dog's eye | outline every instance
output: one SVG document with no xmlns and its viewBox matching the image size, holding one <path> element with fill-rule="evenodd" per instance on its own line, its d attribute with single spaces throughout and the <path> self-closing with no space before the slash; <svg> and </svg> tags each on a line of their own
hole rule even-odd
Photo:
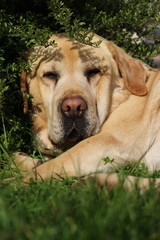
<svg viewBox="0 0 160 240">
<path fill-rule="evenodd" d="M 54 79 L 58 80 L 59 78 L 59 74 L 55 72 L 47 72 L 43 74 L 43 77 L 50 79 Z"/>
<path fill-rule="evenodd" d="M 85 75 L 86 75 L 88 79 L 89 79 L 98 74 L 102 72 L 98 69 L 91 69 L 87 71 Z"/>
</svg>

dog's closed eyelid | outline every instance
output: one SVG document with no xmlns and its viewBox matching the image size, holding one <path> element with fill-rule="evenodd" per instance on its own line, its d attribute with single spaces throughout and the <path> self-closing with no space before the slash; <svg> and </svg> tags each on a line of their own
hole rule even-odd
<svg viewBox="0 0 160 240">
<path fill-rule="evenodd" d="M 49 71 L 45 73 L 44 72 L 43 77 L 50 79 L 54 79 L 58 80 L 60 77 L 58 73 L 56 72 Z"/>
<path fill-rule="evenodd" d="M 90 69 L 85 72 L 85 77 L 86 75 L 87 79 L 89 79 L 93 77 L 98 74 L 101 74 L 101 70 L 97 68 L 93 69 Z"/>
</svg>

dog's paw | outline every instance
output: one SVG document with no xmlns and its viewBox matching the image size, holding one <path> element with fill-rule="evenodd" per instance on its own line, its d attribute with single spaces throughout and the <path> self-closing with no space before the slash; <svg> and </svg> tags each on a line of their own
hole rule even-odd
<svg viewBox="0 0 160 240">
<path fill-rule="evenodd" d="M 40 164 L 41 166 L 41 160 L 39 159 L 33 158 L 29 156 L 25 153 L 21 152 L 19 152 L 15 154 L 13 161 L 16 167 L 21 170 L 25 171 L 29 171 L 39 166 Z"/>
</svg>

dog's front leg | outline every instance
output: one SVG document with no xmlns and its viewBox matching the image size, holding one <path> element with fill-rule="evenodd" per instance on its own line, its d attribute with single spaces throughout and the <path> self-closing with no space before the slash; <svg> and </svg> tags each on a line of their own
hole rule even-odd
<svg viewBox="0 0 160 240">
<path fill-rule="evenodd" d="M 92 173 L 101 172 L 107 172 L 111 171 L 114 167 L 115 162 L 111 163 L 110 162 L 106 164 L 103 158 L 111 156 L 107 155 L 112 152 L 110 145 L 110 140 L 108 137 L 108 146 L 106 143 L 107 139 L 101 134 L 97 134 L 97 135 L 82 141 L 78 144 L 66 152 L 54 159 L 42 164 L 27 174 L 24 181 L 28 181 L 31 178 L 41 179 L 43 180 L 47 180 L 51 178 L 64 178 L 70 176 L 75 177 L 87 175 Z"/>
</svg>

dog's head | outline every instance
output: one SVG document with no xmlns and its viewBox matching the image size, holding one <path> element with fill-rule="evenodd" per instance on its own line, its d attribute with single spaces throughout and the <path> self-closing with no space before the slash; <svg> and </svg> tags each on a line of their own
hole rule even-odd
<svg viewBox="0 0 160 240">
<path fill-rule="evenodd" d="M 57 148 L 69 147 L 84 139 L 100 132 L 101 127 L 108 116 L 114 109 L 114 100 L 113 96 L 116 89 L 121 89 L 128 92 L 126 96 L 132 93 L 138 95 L 145 95 L 147 92 L 145 84 L 146 76 L 145 70 L 141 62 L 128 56 L 126 53 L 112 43 L 105 40 L 95 35 L 93 41 L 102 40 L 101 44 L 97 47 L 87 45 L 71 41 L 63 35 L 53 35 L 50 41 L 56 40 L 56 46 L 42 47 L 37 47 L 32 54 L 35 58 L 32 67 L 32 72 L 27 75 L 22 71 L 22 90 L 24 90 L 24 79 L 26 78 L 29 93 L 33 98 L 32 106 L 33 116 L 33 131 L 37 139 L 39 145 L 42 151 L 50 153 L 44 149 L 53 148 L 53 146 Z M 25 98 L 25 111 L 27 106 Z"/>
</svg>

